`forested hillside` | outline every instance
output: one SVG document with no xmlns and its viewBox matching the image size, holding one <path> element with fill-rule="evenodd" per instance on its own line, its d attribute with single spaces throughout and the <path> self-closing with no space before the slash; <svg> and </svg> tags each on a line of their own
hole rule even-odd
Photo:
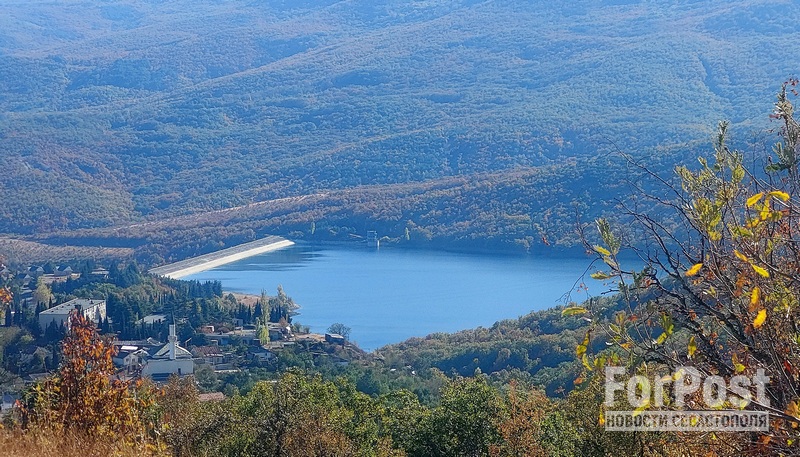
<svg viewBox="0 0 800 457">
<path fill-rule="evenodd" d="M 730 118 L 743 146 L 752 140 L 747 133 L 765 127 L 776 87 L 796 69 L 784 53 L 797 42 L 799 13 L 788 0 L 690 2 L 582 1 L 567 2 L 443 0 L 411 3 L 397 0 L 218 2 L 74 1 L 56 2 L 0 1 L 0 150 L 2 154 L 0 233 L 27 234 L 126 225 L 278 199 L 323 193 L 329 200 L 265 215 L 290 222 L 263 223 L 264 214 L 241 216 L 237 222 L 254 233 L 305 231 L 311 222 L 327 224 L 317 237 L 360 232 L 374 224 L 393 238 L 418 228 L 419 240 L 464 241 L 489 238 L 506 245 L 540 244 L 546 236 L 559 241 L 574 222 L 572 204 L 580 201 L 590 220 L 627 191 L 620 183 L 629 170 L 609 153 L 621 149 L 664 171 L 694 153 L 689 146 L 707 145 L 716 120 Z M 474 204 L 481 212 L 464 209 L 463 202 Z"/>
</svg>

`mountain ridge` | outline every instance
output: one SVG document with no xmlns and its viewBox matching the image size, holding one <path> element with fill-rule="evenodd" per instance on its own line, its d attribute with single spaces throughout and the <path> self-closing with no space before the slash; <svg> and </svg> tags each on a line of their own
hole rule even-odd
<svg viewBox="0 0 800 457">
<path fill-rule="evenodd" d="M 9 170 L 0 181 L 13 200 L 0 214 L 0 233 L 25 235 L 124 225 L 240 206 L 259 201 L 374 186 L 433 181 L 449 177 L 563 165 L 566 175 L 570 161 L 620 151 L 654 162 L 657 171 L 667 173 L 688 151 L 676 151 L 676 145 L 706 143 L 718 119 L 731 119 L 740 134 L 767 129 L 770 95 L 795 68 L 780 51 L 800 35 L 784 25 L 800 18 L 786 1 L 665 3 L 580 1 L 567 5 L 530 1 L 497 2 L 437 1 L 410 4 L 393 0 L 288 4 L 284 2 L 182 2 L 163 4 L 131 0 L 123 2 L 0 3 L 0 12 L 6 13 L 0 38 L 0 142 Z M 612 189 L 621 176 L 614 172 L 591 183 L 597 190 L 586 202 L 558 200 L 557 204 L 603 207 L 599 199 L 619 198 Z M 669 157 L 654 157 L 669 149 Z"/>
</svg>

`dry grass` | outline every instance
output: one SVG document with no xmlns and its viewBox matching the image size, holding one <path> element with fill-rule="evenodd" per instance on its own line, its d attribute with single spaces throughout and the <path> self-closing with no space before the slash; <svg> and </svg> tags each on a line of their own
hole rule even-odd
<svg viewBox="0 0 800 457">
<path fill-rule="evenodd" d="M 50 431 L 30 431 L 24 433 L 18 430 L 0 430 L 0 454 L 4 457 L 111 457 L 168 456 L 167 452 L 143 445 L 131 445 L 120 442 L 107 441 L 68 434 L 61 434 Z"/>
</svg>

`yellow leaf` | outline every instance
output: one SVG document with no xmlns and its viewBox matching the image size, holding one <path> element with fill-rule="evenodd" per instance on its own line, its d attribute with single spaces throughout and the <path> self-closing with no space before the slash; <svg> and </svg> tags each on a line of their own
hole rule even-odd
<svg viewBox="0 0 800 457">
<path fill-rule="evenodd" d="M 597 280 L 605 280 L 611 278 L 612 276 L 606 273 L 601 271 L 597 271 L 597 272 L 592 273 L 591 272 L 590 277 Z"/>
<path fill-rule="evenodd" d="M 610 256 L 611 254 L 612 253 L 603 247 L 598 245 L 594 245 L 593 247 L 595 251 L 605 256 Z"/>
<path fill-rule="evenodd" d="M 581 357 L 585 354 L 590 343 L 589 334 L 589 332 L 587 332 L 583 341 L 583 342 L 576 347 L 576 355 L 577 357 Z"/>
<path fill-rule="evenodd" d="M 649 408 L 650 404 L 650 402 L 649 398 L 645 398 L 644 397 L 642 406 L 639 407 L 634 410 L 632 414 L 632 417 L 636 417 Z"/>
<path fill-rule="evenodd" d="M 757 203 L 763 196 L 763 192 L 754 195 L 747 199 L 746 204 L 747 207 L 751 207 Z"/>
<path fill-rule="evenodd" d="M 767 278 L 770 276 L 768 271 L 765 269 L 759 266 L 755 265 L 751 265 L 754 271 L 760 275 L 761 276 Z"/>
<path fill-rule="evenodd" d="M 598 423 L 601 427 L 605 425 L 605 420 L 603 412 L 601 411 L 599 414 L 599 418 Z"/>
<path fill-rule="evenodd" d="M 582 361 L 582 363 L 587 370 L 592 371 L 593 371 L 593 368 L 590 363 L 588 357 L 588 355 L 584 353 L 581 359 Z"/>
<path fill-rule="evenodd" d="M 572 306 L 565 308 L 562 312 L 562 316 L 580 315 L 589 312 L 586 308 L 578 306 Z"/>
<path fill-rule="evenodd" d="M 760 212 L 760 218 L 762 221 L 766 221 L 769 217 L 770 219 L 771 212 L 768 206 L 769 205 L 765 205 L 763 209 Z"/>
<path fill-rule="evenodd" d="M 607 361 L 605 356 L 599 356 L 594 359 L 594 364 L 595 368 L 597 368 L 601 369 L 605 366 L 606 362 Z"/>
<path fill-rule="evenodd" d="M 790 197 L 788 193 L 780 191 L 770 191 L 768 195 L 779 199 L 785 202 L 788 201 Z"/>
<path fill-rule="evenodd" d="M 745 367 L 745 366 L 740 363 L 742 362 L 739 362 L 739 356 L 734 352 L 732 357 L 731 355 L 731 359 L 733 362 L 733 368 L 735 369 L 737 373 L 740 373 L 744 371 Z"/>
<path fill-rule="evenodd" d="M 619 268 L 618 264 L 609 256 L 603 256 L 603 260 L 607 265 L 616 270 L 620 269 Z"/>
<path fill-rule="evenodd" d="M 694 336 L 692 336 L 689 341 L 688 346 L 688 358 L 692 358 L 697 349 L 696 341 Z"/>
<path fill-rule="evenodd" d="M 755 310 L 760 301 L 760 289 L 757 285 L 752 291 L 751 294 L 750 303 L 750 307 L 749 309 L 751 312 Z"/>
<path fill-rule="evenodd" d="M 691 268 L 685 272 L 685 276 L 689 277 L 691 276 L 695 276 L 699 271 L 702 267 L 703 265 L 702 263 L 698 263 L 694 265 Z"/>
<path fill-rule="evenodd" d="M 761 309 L 758 313 L 756 317 L 753 322 L 753 327 L 757 329 L 761 327 L 764 323 L 766 319 L 767 315 L 766 309 Z"/>
<path fill-rule="evenodd" d="M 749 264 L 749 259 L 743 254 L 737 250 L 734 250 L 734 255 L 739 259 L 744 262 L 748 262 Z"/>
</svg>

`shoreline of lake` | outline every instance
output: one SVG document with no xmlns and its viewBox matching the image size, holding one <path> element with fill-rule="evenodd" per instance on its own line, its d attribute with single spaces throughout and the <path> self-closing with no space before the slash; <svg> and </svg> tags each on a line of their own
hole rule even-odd
<svg viewBox="0 0 800 457">
<path fill-rule="evenodd" d="M 498 321 L 513 318 L 566 303 L 565 294 L 572 293 L 571 301 L 581 302 L 588 296 L 579 286 L 585 281 L 594 296 L 608 289 L 583 275 L 592 260 L 585 257 L 512 255 L 487 255 L 388 248 L 379 249 L 355 246 L 312 245 L 301 242 L 291 247 L 243 260 L 190 276 L 186 279 L 220 281 L 226 291 L 259 295 L 262 289 L 273 295 L 279 284 L 303 309 L 294 321 L 310 326 L 313 332 L 322 333 L 333 323 L 342 323 L 352 328 L 352 340 L 365 350 L 373 350 L 388 344 L 439 332 L 452 332 L 481 326 L 488 327 Z"/>
</svg>

